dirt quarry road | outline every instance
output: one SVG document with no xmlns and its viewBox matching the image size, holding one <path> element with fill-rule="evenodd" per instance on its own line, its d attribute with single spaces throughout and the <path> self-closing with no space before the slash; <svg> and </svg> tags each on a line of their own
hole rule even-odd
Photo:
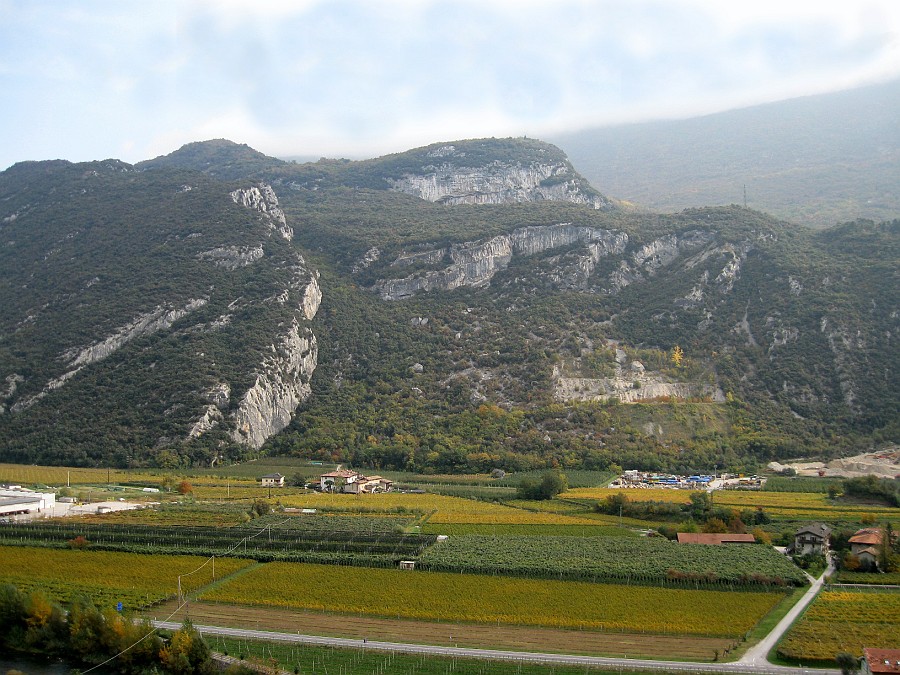
<svg viewBox="0 0 900 675">
<path fill-rule="evenodd" d="M 827 477 L 851 478 L 873 474 L 880 477 L 893 478 L 900 475 L 900 447 L 895 445 L 881 451 L 861 454 L 856 456 L 836 459 L 825 462 L 802 462 L 784 463 L 772 462 L 768 464 L 769 469 L 778 472 L 786 468 L 794 468 L 799 476 L 816 476 L 823 475 Z"/>
</svg>

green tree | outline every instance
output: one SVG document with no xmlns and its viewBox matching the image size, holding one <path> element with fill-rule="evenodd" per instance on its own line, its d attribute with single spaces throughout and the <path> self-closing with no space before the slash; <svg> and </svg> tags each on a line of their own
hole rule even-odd
<svg viewBox="0 0 900 675">
<path fill-rule="evenodd" d="M 565 491 L 568 487 L 568 483 L 565 474 L 548 470 L 540 479 L 532 479 L 528 478 L 521 481 L 517 489 L 517 495 L 520 499 L 547 500 Z"/>
<path fill-rule="evenodd" d="M 170 640 L 160 651 L 160 661 L 167 672 L 177 675 L 202 675 L 215 673 L 216 669 L 211 659 L 209 648 L 193 626 L 190 620 L 186 619 L 179 630 L 175 632 Z"/>
<path fill-rule="evenodd" d="M 859 662 L 857 658 L 851 654 L 845 652 L 836 654 L 835 661 L 841 669 L 842 675 L 852 675 L 858 671 L 859 667 Z"/>
</svg>

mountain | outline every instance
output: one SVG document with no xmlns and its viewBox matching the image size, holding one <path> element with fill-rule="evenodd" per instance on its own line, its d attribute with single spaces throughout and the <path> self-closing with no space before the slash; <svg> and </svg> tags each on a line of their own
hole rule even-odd
<svg viewBox="0 0 900 675">
<path fill-rule="evenodd" d="M 152 164 L 39 162 L 16 165 L 0 175 L 0 280 L 3 300 L 0 375 L 7 385 L 0 412 L 0 461 L 177 466 L 279 452 L 378 468 L 429 471 L 522 470 L 548 466 L 602 468 L 616 464 L 652 469 L 754 468 L 763 461 L 814 453 L 836 454 L 898 439 L 896 358 L 898 223 L 859 221 L 815 233 L 738 206 L 692 209 L 676 214 L 637 213 L 591 187 L 556 146 L 529 139 L 480 139 L 448 142 L 361 162 L 328 159 L 302 165 L 269 160 L 233 143 L 193 144 Z"/>
<path fill-rule="evenodd" d="M 219 449 L 256 448 L 287 424 L 295 407 L 310 394 L 309 381 L 316 364 L 316 338 L 309 326 L 321 298 L 315 275 L 291 241 L 293 234 L 270 188 L 247 182 L 232 184 L 217 181 L 196 170 L 140 171 L 118 160 L 80 164 L 45 162 L 18 164 L 0 174 L 0 201 L 3 205 L 0 292 L 2 298 L 0 374 L 5 384 L 0 410 L 4 460 L 88 464 L 122 464 L 152 461 L 165 465 L 168 449 L 202 439 L 206 454 L 215 458 Z"/>
<path fill-rule="evenodd" d="M 238 179 L 259 171 L 282 165 L 283 161 L 263 154 L 244 144 L 238 144 L 226 139 L 218 139 L 209 141 L 189 143 L 175 152 L 136 164 L 135 168 L 139 170 L 168 168 L 200 171 L 223 180 L 231 180 Z"/>
<path fill-rule="evenodd" d="M 744 204 L 744 187 L 748 206 L 797 223 L 821 228 L 861 218 L 880 220 L 896 218 L 900 212 L 900 198 L 895 188 L 900 182 L 900 85 L 899 81 L 835 93 L 800 98 L 689 119 L 615 126 L 559 135 L 552 138 L 592 184 L 602 186 L 609 193 L 653 211 L 677 211 L 685 208 L 727 204 Z"/>
</svg>

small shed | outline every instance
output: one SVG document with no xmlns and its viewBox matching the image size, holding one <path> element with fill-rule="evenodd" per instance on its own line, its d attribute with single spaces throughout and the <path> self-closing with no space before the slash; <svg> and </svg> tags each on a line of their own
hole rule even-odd
<svg viewBox="0 0 900 675">
<path fill-rule="evenodd" d="M 756 543 L 755 537 L 751 534 L 719 533 L 689 533 L 679 532 L 677 535 L 677 541 L 681 544 L 703 544 L 708 545 L 739 544 L 751 544 Z"/>
<path fill-rule="evenodd" d="M 399 569 L 406 570 L 415 570 L 415 561 L 405 560 L 401 560 L 399 563 Z"/>
</svg>

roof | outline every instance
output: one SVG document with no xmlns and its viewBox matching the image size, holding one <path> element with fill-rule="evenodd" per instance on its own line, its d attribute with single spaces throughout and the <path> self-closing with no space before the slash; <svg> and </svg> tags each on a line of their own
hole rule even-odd
<svg viewBox="0 0 900 675">
<path fill-rule="evenodd" d="M 689 544 L 695 544 L 718 545 L 728 543 L 756 543 L 755 537 L 751 534 L 717 533 L 688 533 L 678 532 L 677 537 L 678 543 Z"/>
<path fill-rule="evenodd" d="M 870 546 L 862 549 L 858 550 L 856 554 L 858 556 L 864 554 L 868 554 L 877 557 L 879 553 L 878 549 Z"/>
<path fill-rule="evenodd" d="M 322 478 L 332 477 L 337 478 L 347 478 L 359 475 L 357 472 L 350 470 L 340 470 L 331 472 L 320 475 Z"/>
<path fill-rule="evenodd" d="M 796 531 L 796 536 L 803 534 L 811 534 L 823 538 L 827 537 L 831 533 L 831 528 L 822 523 L 812 523 L 814 524 L 807 525 Z"/>
<path fill-rule="evenodd" d="M 272 479 L 279 480 L 284 478 L 283 474 L 277 473 L 273 473 L 275 474 L 269 474 L 261 476 L 261 479 Z"/>
<path fill-rule="evenodd" d="M 881 545 L 881 533 L 876 531 L 874 532 L 869 531 L 859 533 L 853 536 L 849 539 L 849 543 L 854 544 L 877 545 Z"/>
<path fill-rule="evenodd" d="M 9 506 L 16 505 L 40 503 L 42 500 L 40 496 L 22 496 L 20 497 L 6 497 L 0 498 L 0 506 Z"/>
<path fill-rule="evenodd" d="M 900 673 L 900 649 L 886 649 L 864 648 L 863 655 L 872 673 Z"/>
</svg>

